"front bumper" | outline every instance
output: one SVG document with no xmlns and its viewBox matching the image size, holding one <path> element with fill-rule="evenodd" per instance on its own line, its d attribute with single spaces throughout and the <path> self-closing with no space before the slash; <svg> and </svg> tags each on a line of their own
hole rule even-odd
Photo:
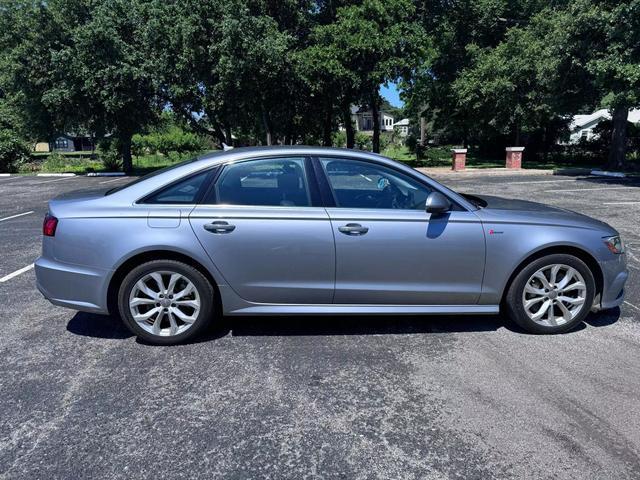
<svg viewBox="0 0 640 480">
<path fill-rule="evenodd" d="M 108 314 L 107 297 L 108 278 L 110 278 L 111 271 L 85 267 L 54 261 L 40 256 L 35 262 L 36 286 L 45 298 L 55 305 L 82 311 L 103 314 Z"/>
<path fill-rule="evenodd" d="M 628 278 L 629 273 L 626 267 L 626 255 L 622 254 L 611 260 L 603 261 L 599 261 L 603 274 L 603 285 L 599 307 L 602 309 L 610 309 L 621 305 L 624 301 L 624 286 Z"/>
</svg>

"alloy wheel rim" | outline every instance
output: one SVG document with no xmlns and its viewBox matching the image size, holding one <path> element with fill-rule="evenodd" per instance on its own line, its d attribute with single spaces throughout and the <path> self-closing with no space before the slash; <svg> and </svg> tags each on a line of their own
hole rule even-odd
<svg viewBox="0 0 640 480">
<path fill-rule="evenodd" d="M 198 317 L 201 306 L 200 294 L 192 281 L 182 274 L 172 271 L 163 270 L 149 273 L 140 278 L 135 284 L 131 291 L 129 299 L 129 309 L 134 320 L 144 331 L 157 336 L 174 336 L 179 335 L 190 329 Z"/>
<path fill-rule="evenodd" d="M 561 326 L 571 321 L 583 310 L 586 300 L 587 288 L 583 276 L 573 267 L 562 264 L 553 264 L 540 268 L 526 282 L 522 297 L 523 307 L 528 317 L 539 325 L 550 327 Z"/>
</svg>

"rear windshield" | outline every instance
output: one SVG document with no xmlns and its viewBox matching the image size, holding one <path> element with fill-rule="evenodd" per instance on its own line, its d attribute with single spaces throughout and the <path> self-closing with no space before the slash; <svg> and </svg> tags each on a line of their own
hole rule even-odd
<svg viewBox="0 0 640 480">
<path fill-rule="evenodd" d="M 196 158 L 191 159 L 174 164 L 152 172 L 140 177 L 133 181 L 122 186 L 117 187 L 109 190 L 105 193 L 105 196 L 110 195 L 148 179 L 177 168 L 194 162 L 198 160 L 197 156 Z"/>
</svg>

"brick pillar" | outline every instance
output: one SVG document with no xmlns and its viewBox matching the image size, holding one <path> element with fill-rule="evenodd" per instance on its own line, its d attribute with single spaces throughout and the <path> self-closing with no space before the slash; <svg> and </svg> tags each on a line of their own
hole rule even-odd
<svg viewBox="0 0 640 480">
<path fill-rule="evenodd" d="M 526 147 L 506 147 L 506 162 L 505 167 L 511 169 L 519 169 L 521 168 L 523 152 Z"/>
<path fill-rule="evenodd" d="M 460 148 L 462 149 L 451 149 L 452 155 L 452 170 L 457 171 L 463 170 L 465 169 L 467 149 Z"/>
</svg>

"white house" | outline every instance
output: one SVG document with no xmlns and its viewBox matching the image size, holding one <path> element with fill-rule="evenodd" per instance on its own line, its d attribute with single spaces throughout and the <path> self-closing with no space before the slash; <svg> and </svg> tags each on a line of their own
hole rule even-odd
<svg viewBox="0 0 640 480">
<path fill-rule="evenodd" d="M 351 115 L 353 124 L 356 131 L 361 131 L 365 133 L 371 133 L 373 130 L 373 115 L 370 109 L 356 106 L 351 106 Z M 392 131 L 394 128 L 394 117 L 384 111 L 379 112 L 380 131 Z"/>
<path fill-rule="evenodd" d="M 403 118 L 405 119 L 400 120 L 394 124 L 394 130 L 396 130 L 400 136 L 404 136 L 403 137 L 408 135 L 409 131 L 410 122 L 408 118 Z"/>
<path fill-rule="evenodd" d="M 590 140 L 594 138 L 596 134 L 593 132 L 594 127 L 604 120 L 611 120 L 611 115 L 607 109 L 600 109 L 591 114 L 585 115 L 577 115 L 573 116 L 569 126 L 570 134 L 569 141 L 564 143 L 573 144 L 578 143 L 581 139 Z M 636 123 L 640 122 L 640 109 L 633 109 L 629 111 L 628 121 L 632 123 Z"/>
</svg>

